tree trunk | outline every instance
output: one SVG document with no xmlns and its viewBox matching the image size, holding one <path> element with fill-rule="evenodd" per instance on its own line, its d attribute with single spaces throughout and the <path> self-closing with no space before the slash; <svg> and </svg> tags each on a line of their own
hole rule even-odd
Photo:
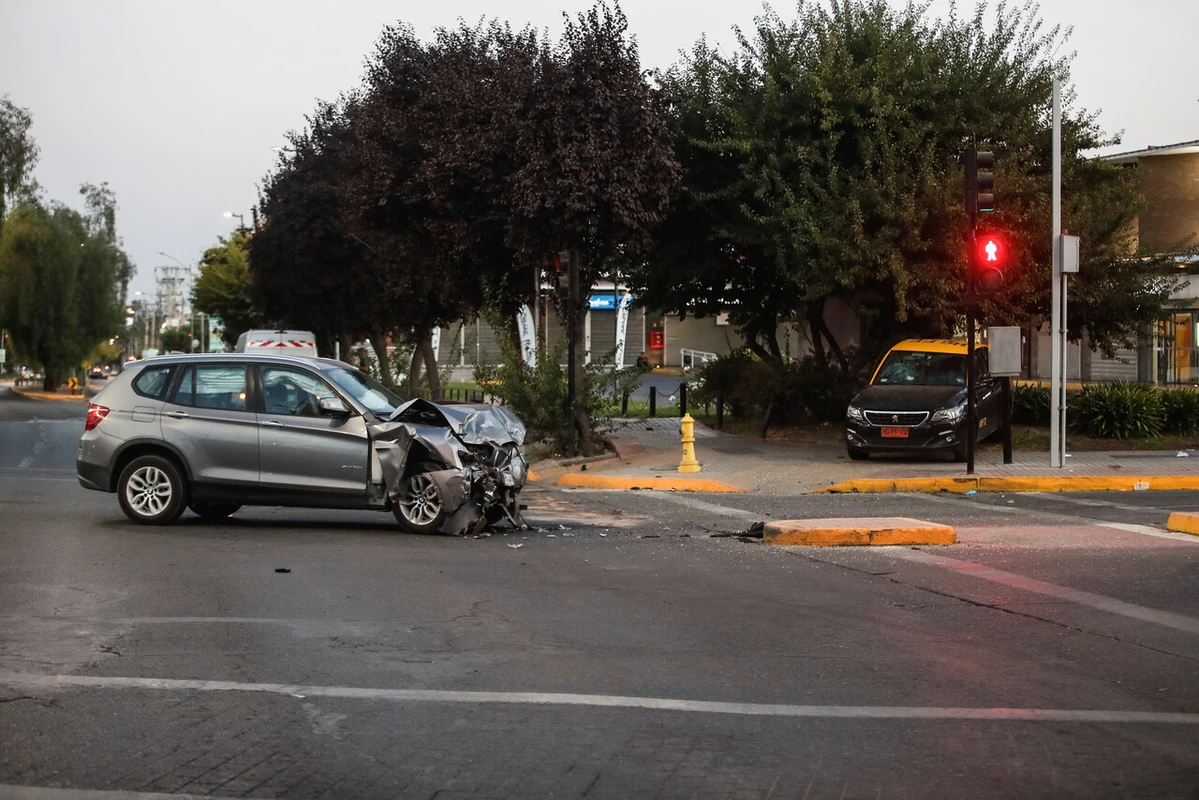
<svg viewBox="0 0 1199 800">
<path fill-rule="evenodd" d="M 417 350 L 423 356 L 430 387 L 431 397 L 434 401 L 442 399 L 442 391 L 438 366 L 432 344 L 432 333 L 427 333 L 422 338 Z"/>
<path fill-rule="evenodd" d="M 412 398 L 418 396 L 420 392 L 420 372 L 422 355 L 420 345 L 418 345 L 413 348 L 411 355 L 407 381 L 409 390 L 409 394 Z"/>
<path fill-rule="evenodd" d="M 387 351 L 387 338 L 381 329 L 370 330 L 370 343 L 376 355 L 382 383 L 393 390 L 397 388 L 393 379 Z"/>
</svg>

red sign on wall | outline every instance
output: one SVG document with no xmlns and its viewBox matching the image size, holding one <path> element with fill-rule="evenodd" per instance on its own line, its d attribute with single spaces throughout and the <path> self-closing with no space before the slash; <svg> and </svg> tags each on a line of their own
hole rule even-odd
<svg viewBox="0 0 1199 800">
<path fill-rule="evenodd" d="M 652 349 L 664 349 L 664 331 L 660 330 L 651 330 L 648 332 L 649 346 Z"/>
</svg>

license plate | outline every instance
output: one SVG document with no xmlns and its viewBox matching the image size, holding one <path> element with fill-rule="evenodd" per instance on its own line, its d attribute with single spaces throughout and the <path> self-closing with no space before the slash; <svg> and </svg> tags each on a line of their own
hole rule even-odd
<svg viewBox="0 0 1199 800">
<path fill-rule="evenodd" d="M 881 429 L 881 436 L 884 438 L 909 438 L 909 429 L 902 427 L 885 427 Z"/>
</svg>

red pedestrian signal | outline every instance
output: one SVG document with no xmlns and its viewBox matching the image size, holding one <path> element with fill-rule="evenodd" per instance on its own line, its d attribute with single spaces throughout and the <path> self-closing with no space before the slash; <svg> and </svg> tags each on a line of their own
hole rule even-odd
<svg viewBox="0 0 1199 800">
<path fill-rule="evenodd" d="M 983 234 L 976 237 L 974 258 L 975 288 L 978 293 L 983 294 L 993 293 L 1002 290 L 1007 282 L 1007 273 L 1009 257 L 1007 240 L 998 234 Z"/>
</svg>

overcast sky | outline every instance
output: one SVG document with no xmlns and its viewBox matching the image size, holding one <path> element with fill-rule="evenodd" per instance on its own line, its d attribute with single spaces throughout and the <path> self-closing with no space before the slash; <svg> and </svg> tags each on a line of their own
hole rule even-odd
<svg viewBox="0 0 1199 800">
<path fill-rule="evenodd" d="M 412 24 L 422 38 L 460 18 L 498 17 L 519 28 L 529 23 L 558 37 L 563 11 L 573 14 L 591 6 L 590 0 L 444 0 L 440 2 L 265 0 L 0 0 L 0 92 L 31 112 L 41 154 L 36 176 L 48 197 L 79 207 L 78 184 L 107 181 L 118 196 L 118 231 L 139 270 L 130 290 L 152 291 L 155 266 L 180 262 L 194 266 L 202 252 L 237 224 L 222 212 L 249 214 L 259 180 L 270 168 L 286 131 L 300 127 L 318 99 L 330 99 L 359 83 L 365 59 L 384 26 L 399 20 Z M 1198 0 L 1041 0 L 1040 13 L 1046 25 L 1074 26 L 1068 48 L 1077 52 L 1072 73 L 1080 107 L 1100 113 L 1099 124 L 1108 133 L 1123 132 L 1123 144 L 1113 152 L 1199 139 L 1199 71 L 1193 51 L 1199 18 Z M 733 26 L 750 27 L 762 4 L 711 0 L 628 0 L 623 4 L 645 68 L 669 66 L 702 35 L 730 50 Z M 944 16 L 949 2 L 933 0 L 931 15 Z M 795 7 L 787 1 L 772 5 L 786 17 Z"/>
</svg>

